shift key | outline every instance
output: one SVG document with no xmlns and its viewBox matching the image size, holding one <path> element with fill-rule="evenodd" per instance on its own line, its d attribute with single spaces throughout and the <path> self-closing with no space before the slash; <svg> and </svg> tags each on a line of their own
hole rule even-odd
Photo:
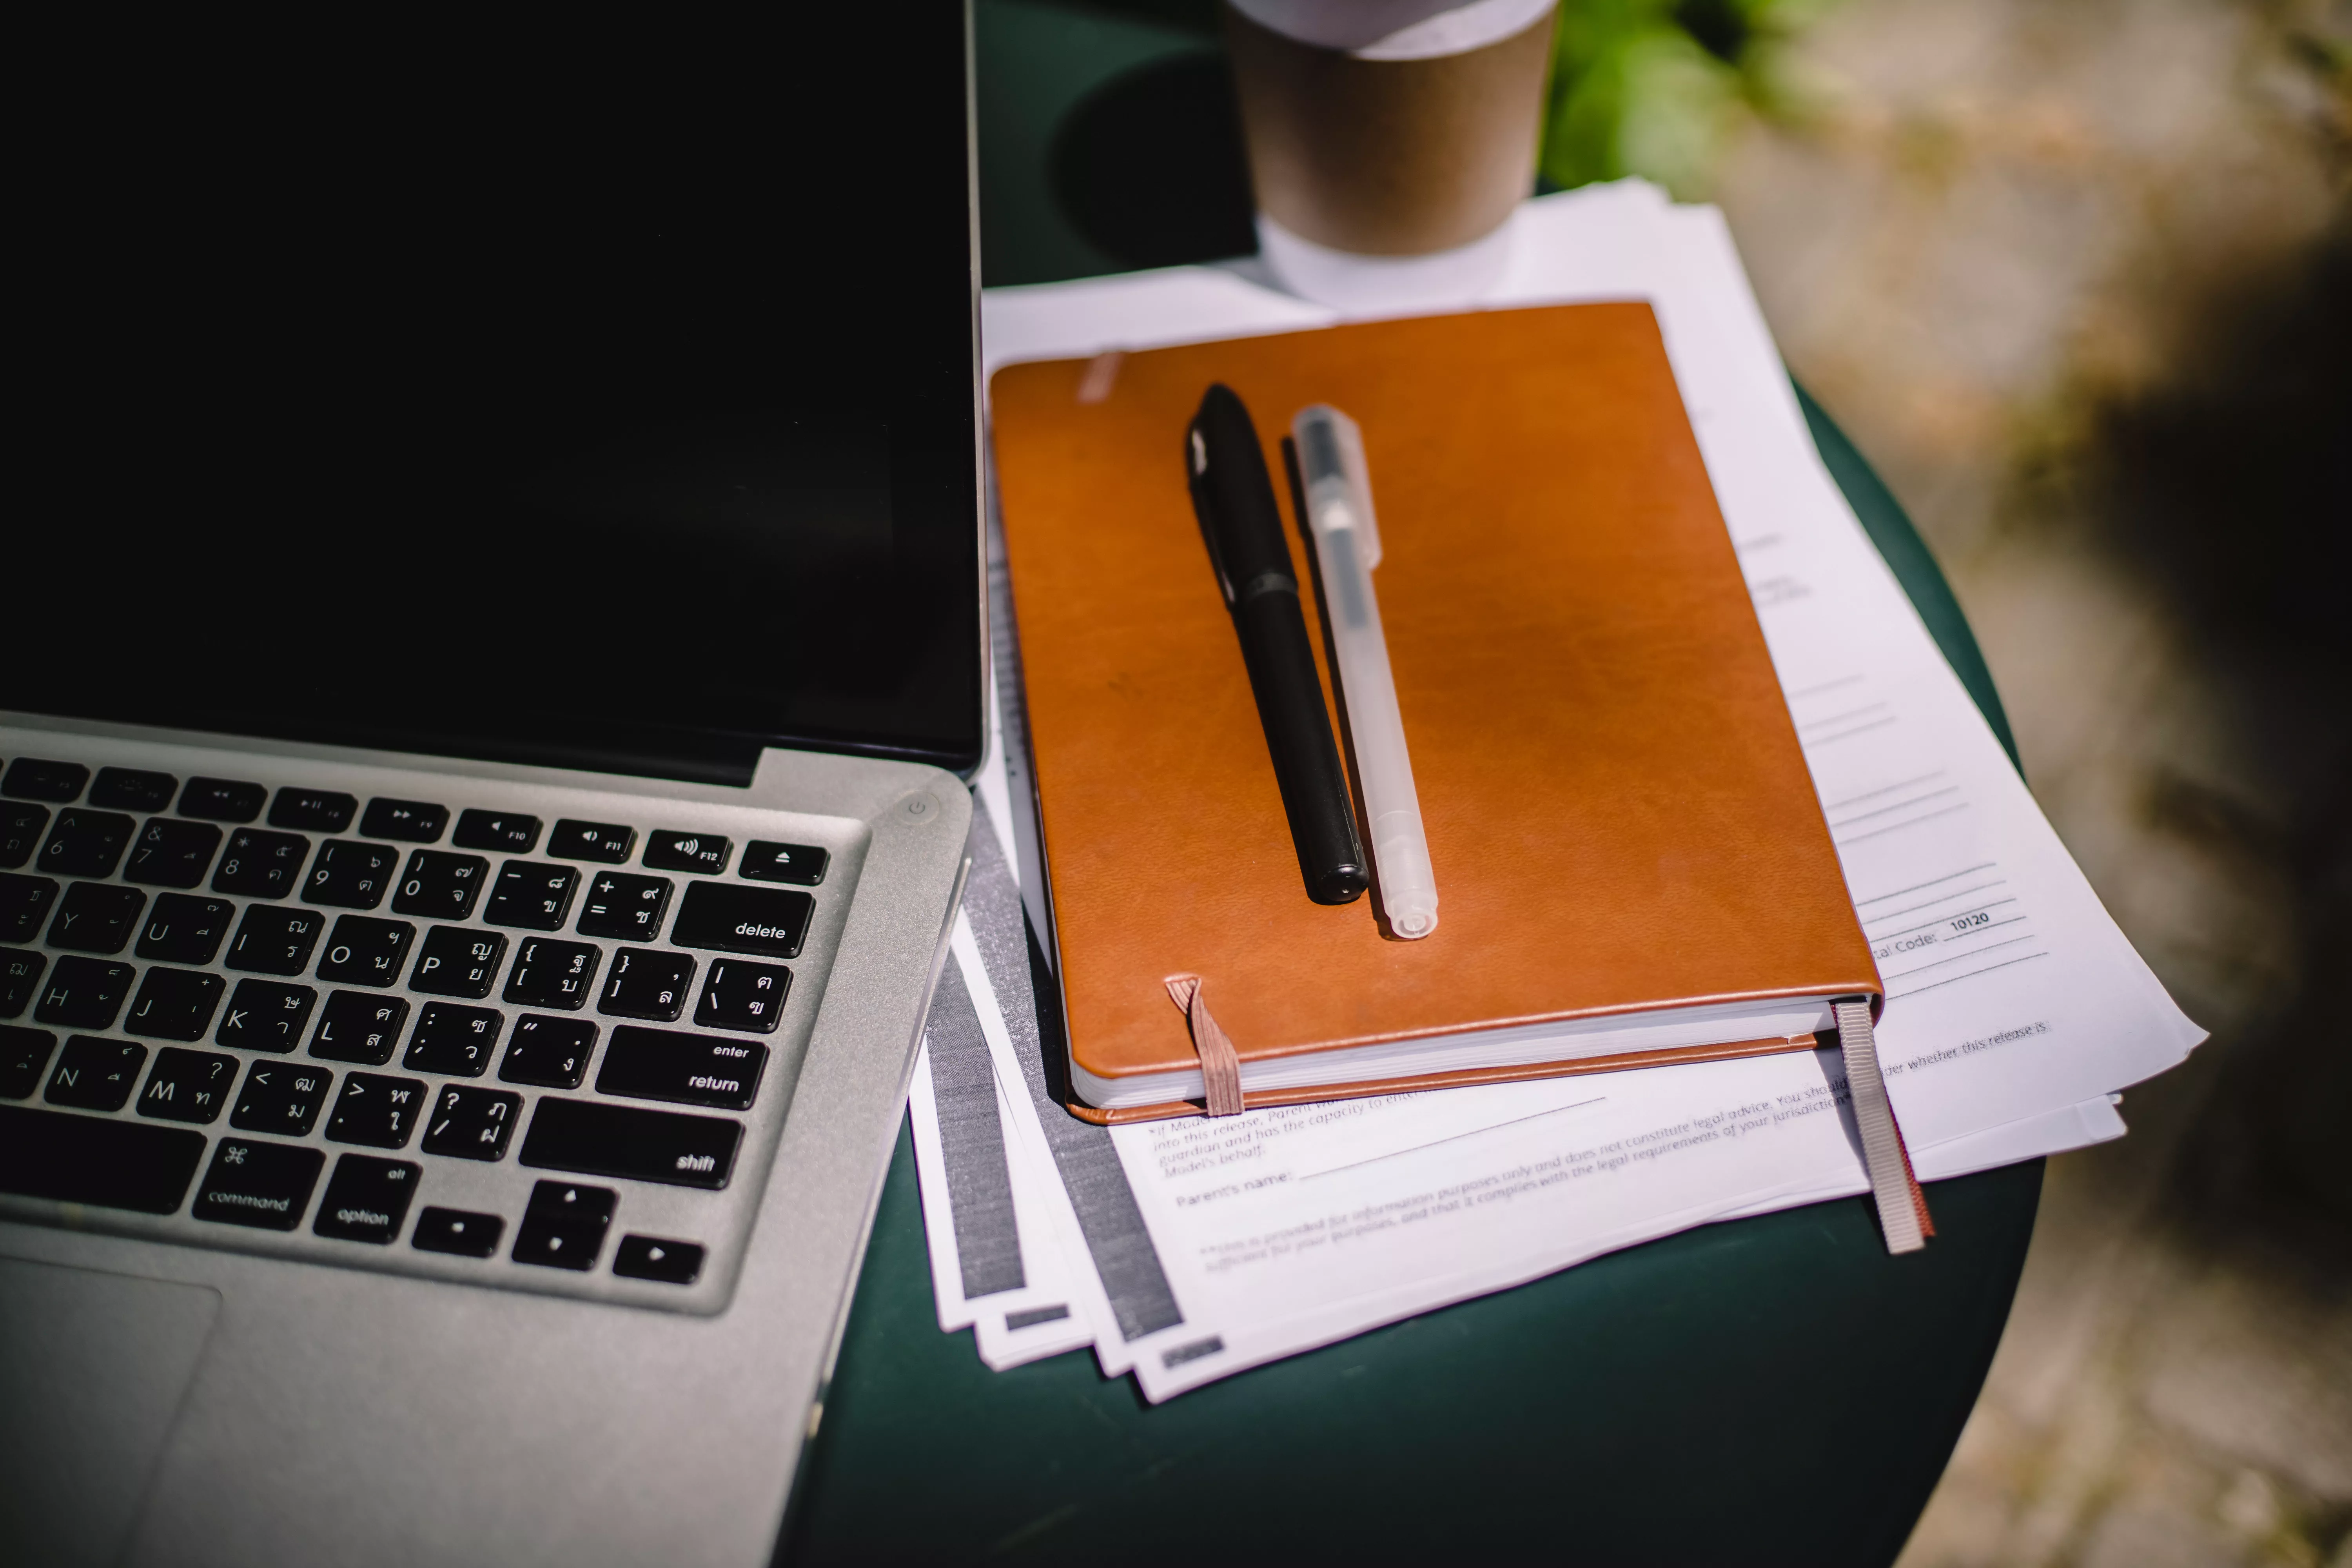
<svg viewBox="0 0 2352 1568">
<path fill-rule="evenodd" d="M 804 892 L 750 887 L 710 881 L 694 881 L 688 886 L 669 938 L 675 945 L 789 959 L 799 954 L 814 906 L 814 897 Z"/>
<path fill-rule="evenodd" d="M 549 1097 L 540 1099 L 518 1158 L 524 1166 L 718 1190 L 727 1186 L 743 1128 L 730 1120 Z"/>
</svg>

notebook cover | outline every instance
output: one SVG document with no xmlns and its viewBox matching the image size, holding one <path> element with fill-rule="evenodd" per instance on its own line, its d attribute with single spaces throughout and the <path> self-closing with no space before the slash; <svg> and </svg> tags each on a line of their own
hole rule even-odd
<svg viewBox="0 0 2352 1568">
<path fill-rule="evenodd" d="M 1395 321 L 999 370 L 992 380 L 992 435 L 1070 1051 L 1103 1079 L 1191 1069 L 1199 1059 L 1164 978 L 1191 972 L 1244 1063 L 1377 1042 L 1712 1002 L 1880 994 L 1880 984 L 1649 306 L 1604 303 Z M 1276 481 L 1299 582 L 1312 582 L 1279 445 L 1296 409 L 1329 401 L 1362 427 L 1384 556 L 1375 577 L 1440 900 L 1439 929 L 1417 942 L 1383 935 L 1375 895 L 1336 908 L 1307 898 L 1243 661 L 1188 498 L 1183 432 L 1211 381 L 1230 384 L 1251 408 Z M 1810 1036 L 1527 1068 L 1474 1070 L 1353 1086 L 1357 1093 L 1810 1047 Z M 1251 1106 L 1347 1096 L 1338 1088 L 1250 1094 Z M 1089 1114 L 1118 1121 L 1195 1110 L 1181 1104 Z M 1301 594 L 1328 694 L 1329 676 L 1312 592 Z"/>
</svg>

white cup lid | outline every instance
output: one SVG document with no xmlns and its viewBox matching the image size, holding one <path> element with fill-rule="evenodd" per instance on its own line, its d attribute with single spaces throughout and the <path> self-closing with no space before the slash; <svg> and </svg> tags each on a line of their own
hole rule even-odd
<svg viewBox="0 0 2352 1568">
<path fill-rule="evenodd" d="M 1309 45 L 1343 50 L 1365 59 L 1402 60 L 1434 58 L 1467 52 L 1518 34 L 1552 11 L 1558 0 L 1227 0 L 1239 12 L 1262 26 Z"/>
</svg>

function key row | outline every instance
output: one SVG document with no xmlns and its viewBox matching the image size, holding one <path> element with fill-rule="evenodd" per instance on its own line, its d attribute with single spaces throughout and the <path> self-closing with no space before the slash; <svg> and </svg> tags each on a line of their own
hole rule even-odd
<svg viewBox="0 0 2352 1568">
<path fill-rule="evenodd" d="M 288 786 L 271 793 L 258 783 L 192 776 L 184 788 L 167 773 L 107 767 L 91 785 L 89 769 L 76 763 L 18 757 L 0 778 L 0 794 L 16 800 L 71 804 L 89 787 L 89 806 L 105 811 L 162 814 L 178 791 L 180 822 L 159 818 L 147 825 L 154 842 L 133 863 L 150 870 L 131 879 L 192 888 L 220 842 L 220 830 L 202 824 L 252 825 L 268 804 L 268 825 L 292 833 L 345 833 L 357 815 L 361 837 L 433 845 L 449 829 L 451 814 L 446 805 L 383 797 L 372 798 L 362 815 L 354 795 Z M 74 876 L 108 877 L 131 829 L 124 818 L 89 811 L 78 814 L 53 837 L 41 864 Z M 667 830 L 646 834 L 642 862 L 648 869 L 723 876 L 734 849 L 730 838 L 705 833 Z M 637 830 L 626 825 L 560 818 L 548 835 L 547 854 L 555 858 L 618 865 L 627 862 L 635 847 Z M 467 809 L 457 814 L 453 847 L 526 856 L 538 847 L 543 824 L 529 815 Z M 754 839 L 748 845 L 738 874 L 749 879 L 813 887 L 822 882 L 829 857 L 820 847 Z M 46 805 L 0 805 L 0 868 L 24 867 L 50 822 Z M 260 834 L 237 836 L 247 855 L 285 858 L 288 839 Z M 257 889 L 249 896 L 279 896 L 282 890 Z M 191 879 L 174 880 L 168 868 L 177 868 Z"/>
</svg>

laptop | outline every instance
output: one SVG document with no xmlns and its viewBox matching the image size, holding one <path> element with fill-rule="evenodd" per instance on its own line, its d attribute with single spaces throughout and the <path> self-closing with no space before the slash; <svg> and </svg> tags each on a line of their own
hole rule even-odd
<svg viewBox="0 0 2352 1568">
<path fill-rule="evenodd" d="M 760 1563 L 770 1560 L 837 1342 L 963 871 L 985 682 L 968 18 L 932 5 L 666 30 L 644 22 L 303 39 L 143 34 L 58 53 L 57 132 L 21 217 L 16 494 L 0 572 L 0 1530 L 11 1561 L 47 1563 Z"/>
</svg>

